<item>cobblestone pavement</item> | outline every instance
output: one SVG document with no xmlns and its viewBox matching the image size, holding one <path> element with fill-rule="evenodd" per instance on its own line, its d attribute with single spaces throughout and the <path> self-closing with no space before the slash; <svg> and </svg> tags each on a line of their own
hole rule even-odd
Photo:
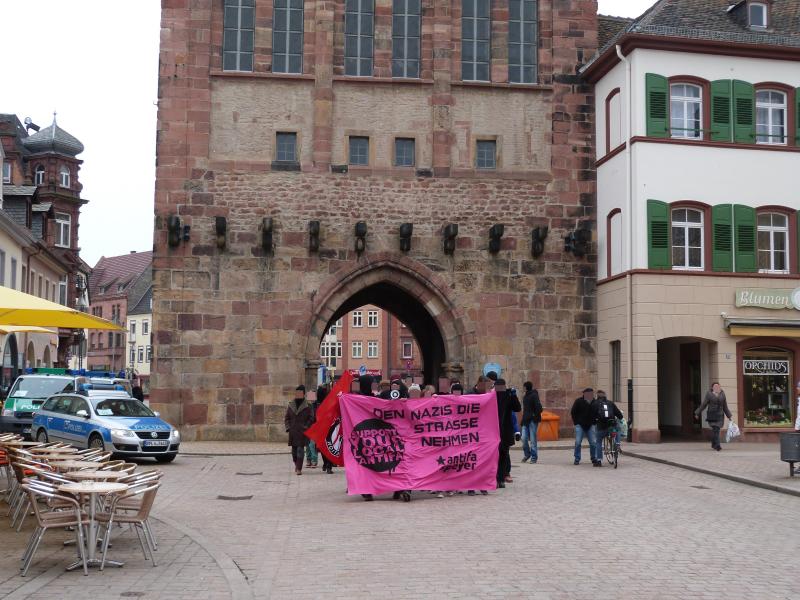
<svg viewBox="0 0 800 600">
<path fill-rule="evenodd" d="M 122 537 L 111 551 L 128 562 L 124 568 L 84 576 L 61 571 L 74 552 L 60 547 L 56 533 L 37 557 L 37 564 L 25 581 L 15 574 L 25 536 L 0 526 L 0 543 L 7 550 L 0 561 L 0 597 L 21 598 L 118 598 L 123 597 L 260 598 L 479 598 L 590 599 L 607 596 L 625 600 L 682 598 L 754 598 L 764 600 L 796 598 L 795 557 L 800 528 L 797 524 L 798 498 L 623 455 L 619 470 L 592 468 L 588 461 L 574 467 L 569 450 L 544 450 L 537 465 L 519 464 L 519 453 L 513 453 L 515 483 L 488 496 L 439 498 L 418 492 L 409 504 L 381 498 L 371 504 L 345 494 L 343 472 L 328 475 L 315 468 L 295 477 L 288 455 L 184 456 L 165 468 L 166 476 L 154 509 L 160 541 L 159 566 L 153 569 L 136 550 L 135 536 Z"/>
</svg>

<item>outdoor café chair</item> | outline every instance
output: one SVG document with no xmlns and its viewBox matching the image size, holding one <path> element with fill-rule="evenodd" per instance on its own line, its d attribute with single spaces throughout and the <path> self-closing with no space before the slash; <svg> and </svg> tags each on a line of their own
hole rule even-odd
<svg viewBox="0 0 800 600">
<path fill-rule="evenodd" d="M 21 568 L 21 576 L 25 576 L 42 539 L 47 530 L 52 528 L 61 529 L 69 527 L 75 527 L 77 545 L 81 560 L 83 564 L 84 575 L 88 575 L 84 541 L 84 526 L 88 526 L 88 520 L 82 511 L 77 500 L 69 496 L 45 490 L 42 486 L 37 486 L 26 483 L 22 487 L 29 496 L 37 522 L 37 526 L 32 534 L 27 547 L 23 556 L 23 564 Z M 39 503 L 40 498 L 45 503 L 52 501 L 57 501 L 71 508 L 64 510 L 43 511 Z"/>
<path fill-rule="evenodd" d="M 57 494 L 58 492 L 54 484 L 72 483 L 73 482 L 55 475 L 55 479 L 36 479 L 27 477 L 23 479 L 22 486 L 26 485 L 52 493 Z M 25 495 L 24 505 L 19 523 L 16 529 L 19 533 L 28 513 L 31 508 L 31 500 L 29 496 Z M 50 510 L 70 509 L 72 505 L 57 499 L 47 500 L 47 505 Z M 49 475 L 47 472 L 36 473 L 39 477 Z"/>
<path fill-rule="evenodd" d="M 103 536 L 103 550 L 100 568 L 101 572 L 104 568 L 113 523 L 128 524 L 132 526 L 140 542 L 145 560 L 148 560 L 148 549 L 152 566 L 157 566 L 154 552 L 157 548 L 153 538 L 149 523 L 149 517 L 160 483 L 133 487 L 124 493 L 114 496 L 111 501 L 107 510 L 95 514 L 95 518 L 99 524 L 105 523 L 105 528 Z M 138 511 L 133 513 L 120 507 L 120 503 L 137 497 L 141 498 Z M 141 529 L 141 536 L 138 530 Z"/>
</svg>

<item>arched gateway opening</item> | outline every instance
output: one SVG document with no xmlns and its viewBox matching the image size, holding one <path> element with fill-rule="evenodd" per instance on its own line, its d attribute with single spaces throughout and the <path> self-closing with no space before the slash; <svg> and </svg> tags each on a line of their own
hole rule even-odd
<svg viewBox="0 0 800 600">
<path fill-rule="evenodd" d="M 440 378 L 457 377 L 463 381 L 463 367 L 466 352 L 465 335 L 462 317 L 448 296 L 446 287 L 439 277 L 422 265 L 410 260 L 390 258 L 374 258 L 368 263 L 360 265 L 343 274 L 337 273 L 328 285 L 320 289 L 314 300 L 314 317 L 310 324 L 306 345 L 306 385 L 315 385 L 320 359 L 320 343 L 325 335 L 339 320 L 362 307 L 377 307 L 389 313 L 402 323 L 414 338 L 421 354 L 418 365 L 425 383 L 430 383 L 438 387 Z M 382 373 L 383 378 L 392 377 L 391 373 Z M 350 352 L 350 348 L 342 348 L 342 352 Z M 367 313 L 364 317 L 366 326 Z"/>
</svg>

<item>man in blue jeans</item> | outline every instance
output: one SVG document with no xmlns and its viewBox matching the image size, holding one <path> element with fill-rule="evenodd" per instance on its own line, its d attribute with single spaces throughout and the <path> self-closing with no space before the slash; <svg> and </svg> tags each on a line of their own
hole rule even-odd
<svg viewBox="0 0 800 600">
<path fill-rule="evenodd" d="M 522 460 L 523 463 L 529 462 L 534 465 L 538 460 L 537 435 L 538 425 L 541 421 L 542 407 L 537 390 L 533 388 L 533 383 L 529 381 L 524 383 L 525 394 L 522 403 L 523 407 L 522 420 L 522 442 L 524 457 Z"/>
<path fill-rule="evenodd" d="M 579 465 L 581 458 L 581 445 L 584 437 L 588 438 L 590 450 L 590 458 L 594 466 L 602 462 L 597 458 L 596 443 L 596 428 L 594 425 L 594 416 L 591 404 L 594 398 L 594 392 L 592 388 L 586 388 L 583 392 L 582 396 L 578 397 L 573 404 L 571 411 L 571 415 L 575 428 L 575 437 L 574 464 Z"/>
</svg>

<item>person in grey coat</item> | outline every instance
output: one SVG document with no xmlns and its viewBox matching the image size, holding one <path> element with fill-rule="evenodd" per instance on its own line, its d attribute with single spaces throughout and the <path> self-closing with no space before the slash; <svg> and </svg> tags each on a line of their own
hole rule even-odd
<svg viewBox="0 0 800 600">
<path fill-rule="evenodd" d="M 699 417 L 704 409 L 708 407 L 706 419 L 712 430 L 712 440 L 711 444 L 712 448 L 718 451 L 721 451 L 720 438 L 720 432 L 721 428 L 724 423 L 724 416 L 732 421 L 732 415 L 728 407 L 725 394 L 718 382 L 714 382 L 711 389 L 707 393 L 701 405 L 695 412 L 695 416 Z"/>
</svg>

